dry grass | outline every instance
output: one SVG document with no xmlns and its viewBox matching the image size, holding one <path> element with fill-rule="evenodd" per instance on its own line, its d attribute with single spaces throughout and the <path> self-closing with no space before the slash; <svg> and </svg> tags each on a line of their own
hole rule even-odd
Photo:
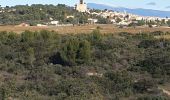
<svg viewBox="0 0 170 100">
<path fill-rule="evenodd" d="M 39 31 L 44 29 L 47 30 L 52 31 L 52 30 L 62 34 L 67 33 L 89 33 L 93 31 L 98 26 L 99 26 L 102 28 L 100 29 L 102 33 L 115 33 L 124 32 L 135 33 L 146 32 L 161 31 L 166 32 L 170 32 L 170 28 L 166 27 L 152 28 L 143 27 L 131 28 L 123 28 L 123 29 L 115 27 L 116 26 L 110 25 L 86 25 L 84 26 L 74 26 L 76 27 L 70 26 L 57 26 L 59 27 L 55 26 L 40 27 L 34 26 L 25 27 L 13 26 L 0 26 L 0 31 L 11 31 L 15 32 L 20 33 L 26 30 L 35 31 Z"/>
<path fill-rule="evenodd" d="M 170 35 L 162 35 L 160 36 L 155 36 L 156 39 L 170 39 Z"/>
</svg>

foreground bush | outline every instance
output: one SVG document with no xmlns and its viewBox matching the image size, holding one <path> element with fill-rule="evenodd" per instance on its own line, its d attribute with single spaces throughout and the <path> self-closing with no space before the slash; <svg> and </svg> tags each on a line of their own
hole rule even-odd
<svg viewBox="0 0 170 100">
<path fill-rule="evenodd" d="M 133 100 L 169 100 L 168 96 L 158 89 L 159 84 L 168 83 L 170 74 L 169 63 L 169 40 L 155 39 L 153 34 L 145 34 L 147 33 L 137 34 L 124 33 L 116 34 L 101 34 L 99 29 L 95 29 L 91 34 L 75 34 L 77 35 L 68 34 L 60 35 L 54 32 L 44 30 L 37 32 L 26 31 L 19 34 L 12 32 L 0 32 L 0 82 L 1 80 L 0 89 L 0 99 L 5 100 L 11 99 L 28 100 L 99 100 L 120 100 L 126 98 L 127 100 L 133 98 Z"/>
</svg>

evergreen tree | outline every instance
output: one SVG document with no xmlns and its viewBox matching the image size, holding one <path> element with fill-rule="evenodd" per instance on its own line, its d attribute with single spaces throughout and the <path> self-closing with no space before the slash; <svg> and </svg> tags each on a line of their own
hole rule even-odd
<svg viewBox="0 0 170 100">
<path fill-rule="evenodd" d="M 61 57 L 66 64 L 71 65 L 75 65 L 76 63 L 76 55 L 78 48 L 79 44 L 77 40 L 75 39 L 69 39 L 71 40 L 67 40 L 65 44 L 63 46 L 60 53 L 61 53 Z"/>
<path fill-rule="evenodd" d="M 80 63 L 89 63 L 91 56 L 91 47 L 90 43 L 86 40 L 85 41 L 81 41 L 79 45 L 79 48 L 77 56 L 79 64 Z"/>
</svg>

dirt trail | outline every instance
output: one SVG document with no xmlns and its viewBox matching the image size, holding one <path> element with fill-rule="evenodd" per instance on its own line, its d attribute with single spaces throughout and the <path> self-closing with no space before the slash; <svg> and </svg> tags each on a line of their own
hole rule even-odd
<svg viewBox="0 0 170 100">
<path fill-rule="evenodd" d="M 170 91 L 165 89 L 161 87 L 158 88 L 161 89 L 163 92 L 164 93 L 168 95 L 169 97 L 170 95 Z"/>
</svg>

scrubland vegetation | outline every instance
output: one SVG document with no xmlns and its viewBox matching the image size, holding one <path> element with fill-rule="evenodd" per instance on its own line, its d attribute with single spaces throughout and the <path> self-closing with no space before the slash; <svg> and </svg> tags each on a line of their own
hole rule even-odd
<svg viewBox="0 0 170 100">
<path fill-rule="evenodd" d="M 13 32 L 0 32 L 0 99 L 5 100 L 11 99 L 24 100 L 169 100 L 170 97 L 158 87 L 169 83 L 170 75 L 170 40 L 162 38 L 155 38 L 170 33 L 164 33 L 159 31 L 151 33 L 130 34 L 125 32 L 114 34 L 101 34 L 100 29 L 96 29 L 90 34 L 59 34 L 53 31 L 48 31 L 44 30 L 37 32 L 26 31 L 20 34 L 17 34 Z"/>
</svg>

